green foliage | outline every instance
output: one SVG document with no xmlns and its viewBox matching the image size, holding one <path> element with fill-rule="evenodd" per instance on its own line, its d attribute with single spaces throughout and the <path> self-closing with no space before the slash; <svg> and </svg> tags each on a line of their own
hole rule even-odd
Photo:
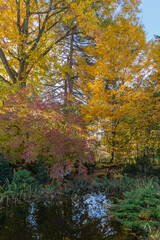
<svg viewBox="0 0 160 240">
<path fill-rule="evenodd" d="M 44 161 L 40 160 L 36 165 L 35 167 L 36 179 L 36 184 L 40 185 L 42 184 L 46 184 L 50 179 L 49 175 L 48 174 L 49 170 L 48 170 L 47 166 Z"/>
<path fill-rule="evenodd" d="M 0 186 L 2 186 L 6 183 L 7 179 L 9 181 L 11 181 L 12 177 L 12 169 L 9 165 L 9 161 L 6 159 L 5 158 L 3 155 L 3 154 L 0 153 Z"/>
<path fill-rule="evenodd" d="M 54 193 L 54 187 L 49 188 L 47 187 L 40 186 L 35 188 L 34 179 L 31 175 L 31 172 L 27 170 L 21 170 L 15 173 L 13 178 L 12 183 L 7 186 L 7 189 L 0 188 L 0 204 L 6 205 L 7 204 L 8 205 L 13 203 L 26 202 L 33 200 L 40 200 L 48 198 L 52 198 Z"/>
<path fill-rule="evenodd" d="M 138 179 L 132 178 L 125 175 L 125 176 L 120 179 L 115 178 L 111 179 L 109 179 L 106 177 L 105 176 L 104 180 L 96 179 L 94 182 L 95 189 L 96 188 L 104 191 L 108 194 L 112 194 L 116 193 L 117 194 L 121 194 L 122 192 L 129 191 L 131 189 L 136 188 L 136 185 L 139 184 L 140 180 Z"/>
<path fill-rule="evenodd" d="M 1 197 L 0 200 L 1 203 L 6 203 L 8 204 L 11 200 L 11 202 L 14 201 L 15 203 L 19 200 L 31 199 L 32 197 L 32 193 L 34 189 L 34 180 L 32 176 L 31 177 L 31 172 L 24 169 L 25 170 L 21 170 L 15 173 L 12 180 L 12 183 L 7 186 L 7 189 L 2 191 L 0 197 Z"/>
<path fill-rule="evenodd" d="M 13 177 L 12 184 L 11 184 L 8 186 L 9 190 L 13 190 L 17 192 L 19 192 L 24 189 L 27 189 L 25 190 L 32 188 L 34 185 L 34 179 L 31 175 L 31 172 L 25 169 L 23 170 L 21 170 L 15 173 Z"/>
<path fill-rule="evenodd" d="M 7 206 L 14 203 L 14 204 L 27 202 L 34 201 L 39 201 L 53 199 L 55 195 L 55 186 L 46 186 L 40 185 L 39 187 L 35 188 L 34 188 L 30 185 L 25 186 L 24 184 L 22 189 L 21 187 L 21 190 L 17 188 L 17 185 L 13 183 L 9 185 L 7 190 L 4 190 L 4 189 L 0 187 L 0 205 Z"/>
<path fill-rule="evenodd" d="M 114 213 L 118 221 L 123 224 L 130 228 L 142 230 L 147 231 L 146 225 L 148 224 L 152 227 L 157 227 L 159 226 L 160 218 L 160 187 L 158 183 L 159 182 L 154 182 L 153 179 L 150 179 L 147 184 L 129 192 L 124 193 L 124 199 L 122 199 L 118 200 L 118 204 L 113 206 Z"/>
</svg>

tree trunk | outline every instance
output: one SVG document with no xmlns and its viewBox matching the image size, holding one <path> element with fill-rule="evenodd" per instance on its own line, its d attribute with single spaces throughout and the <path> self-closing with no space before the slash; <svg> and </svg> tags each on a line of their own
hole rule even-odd
<svg viewBox="0 0 160 240">
<path fill-rule="evenodd" d="M 72 70 L 73 66 L 73 56 L 74 48 L 73 50 L 74 35 L 74 30 L 72 30 L 72 32 L 70 40 L 70 48 L 68 62 L 69 60 L 69 67 L 70 71 Z M 70 73 L 68 75 L 68 84 L 69 94 L 72 94 L 73 92 L 73 79 Z"/>
<path fill-rule="evenodd" d="M 114 163 L 115 159 L 115 131 L 112 131 L 112 146 L 111 159 L 111 163 Z"/>
</svg>

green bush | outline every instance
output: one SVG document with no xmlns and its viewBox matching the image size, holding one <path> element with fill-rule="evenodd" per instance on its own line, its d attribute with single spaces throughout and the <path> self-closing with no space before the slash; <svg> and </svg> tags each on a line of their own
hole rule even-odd
<svg viewBox="0 0 160 240">
<path fill-rule="evenodd" d="M 34 185 L 34 179 L 31 175 L 31 172 L 25 169 L 23 170 L 17 171 L 14 175 L 12 180 L 12 184 L 11 184 L 8 186 L 9 190 L 13 190 L 14 188 L 14 191 L 18 192 L 22 190 L 23 189 L 29 189 L 33 187 Z"/>
<path fill-rule="evenodd" d="M 12 179 L 12 169 L 9 165 L 9 161 L 3 156 L 4 155 L 0 153 L 0 186 L 2 186 L 8 181 L 10 182 Z"/>
<path fill-rule="evenodd" d="M 43 160 L 40 160 L 36 165 L 34 169 L 36 176 L 36 184 L 38 185 L 45 184 L 50 180 L 49 173 L 48 175 L 49 170 L 48 170 L 47 166 Z"/>
<path fill-rule="evenodd" d="M 160 222 L 160 187 L 158 183 L 159 182 L 154 182 L 151 178 L 147 183 L 145 187 L 142 186 L 136 189 L 129 192 L 124 193 L 124 199 L 122 199 L 118 200 L 118 204 L 114 205 L 113 208 L 114 214 L 119 222 L 125 225 L 130 228 L 137 230 L 142 230 L 147 231 L 146 227 L 148 224 L 152 227 L 158 227 Z"/>
<path fill-rule="evenodd" d="M 126 175 L 119 179 L 115 178 L 109 179 L 106 177 L 105 178 L 101 180 L 102 179 L 96 179 L 93 184 L 95 188 L 105 191 L 108 194 L 120 194 L 131 189 L 136 188 L 136 185 L 140 183 L 139 179 L 131 178 Z"/>
<path fill-rule="evenodd" d="M 34 184 L 34 180 L 32 176 L 31 177 L 31 172 L 26 170 L 20 170 L 14 174 L 11 184 L 8 184 L 6 188 L 6 189 L 1 188 L 0 195 L 0 205 L 3 204 L 15 203 L 18 201 L 24 200 L 28 200 L 32 199 L 33 192 L 35 191 Z"/>
</svg>

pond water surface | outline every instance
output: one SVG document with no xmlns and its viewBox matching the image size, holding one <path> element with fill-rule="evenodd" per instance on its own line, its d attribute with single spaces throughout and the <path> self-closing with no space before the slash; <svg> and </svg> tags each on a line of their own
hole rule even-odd
<svg viewBox="0 0 160 240">
<path fill-rule="evenodd" d="M 110 200 L 108 200 L 105 194 L 101 193 L 97 194 L 94 193 L 90 194 L 85 194 L 81 196 L 76 195 L 72 196 L 63 195 L 56 197 L 53 201 L 40 203 L 35 203 L 13 206 L 9 208 L 0 210 L 0 240 L 71 240 L 79 239 L 84 240 L 135 240 L 137 239 L 131 232 L 127 231 L 118 223 L 109 216 L 110 214 L 109 208 L 111 204 Z"/>
</svg>

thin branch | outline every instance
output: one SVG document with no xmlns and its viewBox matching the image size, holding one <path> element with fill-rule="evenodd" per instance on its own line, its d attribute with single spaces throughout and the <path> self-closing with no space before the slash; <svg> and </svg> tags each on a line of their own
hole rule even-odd
<svg viewBox="0 0 160 240">
<path fill-rule="evenodd" d="M 7 80 L 1 75 L 0 76 L 0 81 L 2 81 L 10 85 L 12 85 L 12 83 Z"/>
<path fill-rule="evenodd" d="M 71 32 L 70 34 L 71 29 L 69 29 L 66 33 L 65 35 L 64 35 L 53 43 L 52 45 L 48 47 L 44 53 L 43 52 L 42 56 L 45 56 L 52 48 L 55 44 L 57 44 L 68 36 L 72 34 Z"/>
<path fill-rule="evenodd" d="M 45 30 L 45 33 L 51 29 L 57 24 L 59 23 L 59 22 L 62 18 L 58 21 L 57 21 L 51 25 L 48 29 Z"/>
<path fill-rule="evenodd" d="M 9 49 L 8 52 L 14 59 L 15 59 L 19 61 L 21 60 L 13 54 Z"/>
<path fill-rule="evenodd" d="M 35 15 L 33 14 L 40 15 L 45 14 L 50 12 L 50 10 L 45 10 L 47 11 L 39 12 L 30 12 L 30 15 Z"/>
<path fill-rule="evenodd" d="M 37 37 L 35 40 L 35 42 L 32 47 L 31 46 L 30 52 L 34 51 L 36 49 L 37 45 L 40 40 L 45 29 L 45 26 L 48 19 L 48 14 L 47 14 L 43 22 L 41 29 L 39 28 L 40 29 Z"/>
<path fill-rule="evenodd" d="M 56 15 L 57 14 L 62 12 L 67 9 L 68 11 L 68 9 L 69 8 L 65 7 L 63 8 L 58 11 L 51 14 L 48 18 L 48 19 L 51 18 L 51 17 Z M 66 10 L 65 14 L 67 12 Z"/>
<path fill-rule="evenodd" d="M 135 133 L 136 133 L 137 129 L 137 127 L 134 132 L 133 132 L 128 140 L 121 146 L 118 148 L 123 148 L 132 138 Z"/>
</svg>

